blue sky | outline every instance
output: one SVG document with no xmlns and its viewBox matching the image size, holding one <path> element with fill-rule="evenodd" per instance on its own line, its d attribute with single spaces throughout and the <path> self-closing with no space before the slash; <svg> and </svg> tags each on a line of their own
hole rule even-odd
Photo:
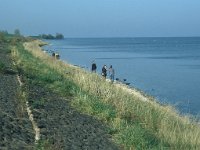
<svg viewBox="0 0 200 150">
<path fill-rule="evenodd" d="M 37 35 L 43 33 L 51 33 L 49 34 L 61 33 L 65 35 L 65 37 L 148 37 L 192 36 L 200 36 L 200 0 L 0 0 L 0 30 L 6 30 L 12 33 L 16 28 L 20 29 L 21 33 L 25 35 Z"/>
</svg>

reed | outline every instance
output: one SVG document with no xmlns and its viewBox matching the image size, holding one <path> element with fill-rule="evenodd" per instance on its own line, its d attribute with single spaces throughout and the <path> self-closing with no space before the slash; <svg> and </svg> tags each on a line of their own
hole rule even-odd
<svg viewBox="0 0 200 150">
<path fill-rule="evenodd" d="M 114 84 L 107 82 L 98 75 L 97 74 L 88 72 L 82 69 L 52 58 L 42 51 L 39 45 L 40 41 L 32 41 L 34 42 L 24 43 L 24 47 L 21 45 L 13 49 L 12 53 L 17 63 L 17 65 L 23 68 L 25 74 L 30 78 L 32 82 L 39 83 L 64 97 L 72 97 L 71 105 L 83 113 L 92 115 L 105 123 L 108 127 L 108 133 L 112 135 L 113 141 L 125 149 L 182 149 L 180 150 L 197 149 L 200 147 L 200 127 L 196 121 L 189 116 L 181 116 L 174 107 L 167 105 L 161 105 L 152 98 L 143 96 L 141 93 L 134 89 L 130 89 L 124 85 L 118 83 Z"/>
</svg>

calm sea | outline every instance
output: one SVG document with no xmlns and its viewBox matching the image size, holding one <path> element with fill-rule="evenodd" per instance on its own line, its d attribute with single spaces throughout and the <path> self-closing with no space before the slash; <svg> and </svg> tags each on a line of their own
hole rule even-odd
<svg viewBox="0 0 200 150">
<path fill-rule="evenodd" d="M 61 59 L 75 65 L 78 65 L 86 69 L 90 70 L 92 60 L 96 61 L 98 73 L 100 73 L 102 67 L 105 63 L 107 66 L 112 65 L 116 73 L 115 78 L 125 79 L 133 86 L 153 96 L 162 103 L 166 103 L 174 105 L 183 113 L 190 113 L 196 115 L 200 113 L 200 37 L 174 37 L 172 38 L 69 38 L 62 40 L 49 40 L 50 45 L 46 46 L 45 49 L 59 52 L 61 56 Z"/>
</svg>

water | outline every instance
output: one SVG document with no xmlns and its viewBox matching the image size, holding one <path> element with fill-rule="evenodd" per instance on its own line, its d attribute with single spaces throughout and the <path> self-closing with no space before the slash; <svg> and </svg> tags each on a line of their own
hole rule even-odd
<svg viewBox="0 0 200 150">
<path fill-rule="evenodd" d="M 90 70 L 92 61 L 96 60 L 98 73 L 99 74 L 104 63 L 108 66 L 112 64 L 116 74 L 115 78 L 124 79 L 131 83 L 130 85 L 142 90 L 148 94 L 153 96 L 162 103 L 166 103 L 174 105 L 183 113 L 190 113 L 196 115 L 200 113 L 200 47 L 200 37 L 184 37 L 180 38 L 71 38 L 60 40 L 49 40 L 51 44 L 45 47 L 45 49 L 58 51 L 61 55 L 61 59 L 73 64 L 78 65 Z"/>
</svg>

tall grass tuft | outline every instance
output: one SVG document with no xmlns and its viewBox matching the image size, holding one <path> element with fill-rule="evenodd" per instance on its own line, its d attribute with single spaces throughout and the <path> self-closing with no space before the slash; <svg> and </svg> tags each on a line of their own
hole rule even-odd
<svg viewBox="0 0 200 150">
<path fill-rule="evenodd" d="M 56 92 L 62 96 L 71 96 L 72 100 L 71 105 L 83 113 L 92 115 L 107 124 L 108 128 L 108 133 L 112 135 L 112 139 L 124 149 L 182 149 L 180 150 L 197 149 L 200 147 L 200 127 L 197 122 L 191 120 L 189 116 L 182 116 L 171 106 L 166 105 L 166 106 L 161 105 L 151 98 L 145 97 L 139 92 L 134 89 L 128 89 L 125 85 L 117 84 L 113 84 L 107 82 L 95 73 L 90 73 L 82 69 L 52 58 L 45 53 L 42 52 L 40 47 L 38 46 L 40 42 L 35 41 L 33 42 L 25 43 L 24 46 L 26 50 L 21 46 L 14 48 L 12 53 L 18 65 L 22 67 L 28 77 L 37 83 L 43 84 L 48 88 Z"/>
</svg>

